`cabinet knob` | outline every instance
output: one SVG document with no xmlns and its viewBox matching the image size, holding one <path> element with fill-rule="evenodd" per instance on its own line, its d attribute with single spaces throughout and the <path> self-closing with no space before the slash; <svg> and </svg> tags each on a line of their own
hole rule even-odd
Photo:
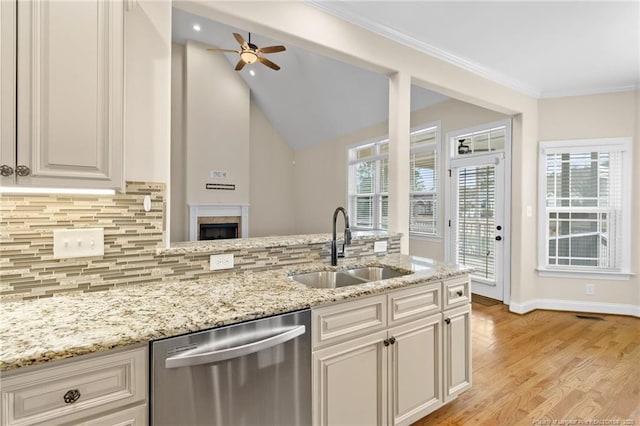
<svg viewBox="0 0 640 426">
<path fill-rule="evenodd" d="M 390 345 L 391 344 L 395 344 L 396 340 L 395 337 L 391 337 L 389 340 Z"/>
<path fill-rule="evenodd" d="M 459 290 L 455 293 L 458 294 L 456 295 L 460 297 L 464 295 L 462 294 L 464 294 L 462 290 Z"/>
<path fill-rule="evenodd" d="M 390 343 L 389 339 L 385 339 L 383 342 L 384 346 L 389 346 L 390 344 Z"/>
<path fill-rule="evenodd" d="M 65 393 L 63 398 L 65 403 L 69 404 L 74 403 L 80 399 L 81 395 L 80 390 L 76 389 L 71 389 L 73 390 L 69 390 Z"/>
<path fill-rule="evenodd" d="M 446 324 L 450 324 L 451 323 L 451 319 L 450 318 L 446 318 L 445 321 Z"/>
<path fill-rule="evenodd" d="M 15 170 L 16 175 L 19 176 L 29 176 L 31 173 L 31 171 L 29 167 L 24 165 L 18 165 Z"/>
<path fill-rule="evenodd" d="M 0 175 L 3 176 L 11 176 L 14 172 L 13 168 L 7 165 L 1 165 L 0 168 Z"/>
</svg>

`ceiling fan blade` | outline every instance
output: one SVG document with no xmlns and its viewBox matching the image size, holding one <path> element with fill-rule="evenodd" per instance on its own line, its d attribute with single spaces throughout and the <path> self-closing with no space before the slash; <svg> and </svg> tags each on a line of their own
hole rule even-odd
<svg viewBox="0 0 640 426">
<path fill-rule="evenodd" d="M 237 64 L 235 68 L 236 71 L 240 71 L 245 66 L 245 62 L 241 59 Z"/>
<path fill-rule="evenodd" d="M 285 46 L 279 45 L 277 46 L 272 46 L 262 47 L 257 50 L 258 53 L 274 53 L 281 52 L 286 50 Z"/>
<path fill-rule="evenodd" d="M 259 56 L 258 59 L 258 61 L 267 66 L 277 71 L 278 70 L 281 68 L 276 64 L 269 60 L 263 57 Z"/>
<path fill-rule="evenodd" d="M 243 49 L 248 49 L 249 47 L 247 42 L 243 37 L 243 36 L 237 33 L 233 33 L 233 35 Z"/>
<path fill-rule="evenodd" d="M 237 53 L 241 53 L 241 51 L 237 50 L 225 49 L 213 48 L 209 48 L 206 50 L 216 52 L 222 52 Z"/>
</svg>

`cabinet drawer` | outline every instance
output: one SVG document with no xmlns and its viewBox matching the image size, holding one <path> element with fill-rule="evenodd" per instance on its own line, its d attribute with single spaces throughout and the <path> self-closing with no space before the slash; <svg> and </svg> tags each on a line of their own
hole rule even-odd
<svg viewBox="0 0 640 426">
<path fill-rule="evenodd" d="M 388 295 L 389 311 L 389 324 L 390 326 L 424 317 L 441 311 L 441 283 L 439 282 L 396 291 Z"/>
<path fill-rule="evenodd" d="M 312 319 L 313 349 L 330 344 L 360 336 L 386 328 L 387 324 L 387 295 L 380 295 L 342 303 L 312 310 Z"/>
<path fill-rule="evenodd" d="M 24 425 L 61 423 L 96 414 L 102 411 L 146 400 L 146 380 L 147 360 L 146 347 L 87 358 L 80 357 L 61 365 L 52 365 L 31 372 L 12 375 L 2 378 L 2 425 Z"/>
<path fill-rule="evenodd" d="M 470 303 L 471 296 L 470 289 L 470 281 L 468 275 L 463 277 L 459 277 L 444 281 L 443 286 L 443 309 L 447 309 L 452 307 Z"/>
</svg>

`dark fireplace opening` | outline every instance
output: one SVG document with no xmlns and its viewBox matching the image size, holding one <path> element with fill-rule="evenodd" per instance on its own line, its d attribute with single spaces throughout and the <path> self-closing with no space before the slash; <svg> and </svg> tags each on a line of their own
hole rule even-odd
<svg viewBox="0 0 640 426">
<path fill-rule="evenodd" d="M 202 223 L 198 226 L 200 227 L 199 238 L 201 240 L 206 240 L 229 239 L 238 238 L 238 223 Z"/>
</svg>

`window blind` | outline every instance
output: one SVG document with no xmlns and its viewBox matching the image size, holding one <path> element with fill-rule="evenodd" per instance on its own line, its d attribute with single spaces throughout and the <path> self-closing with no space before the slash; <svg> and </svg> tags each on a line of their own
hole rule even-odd
<svg viewBox="0 0 640 426">
<path fill-rule="evenodd" d="M 426 235 L 438 235 L 438 199 L 437 195 L 438 185 L 438 169 L 437 164 L 438 154 L 438 126 L 432 126 L 412 132 L 411 138 L 410 161 L 410 214 L 409 227 L 411 233 Z"/>
<path fill-rule="evenodd" d="M 475 268 L 474 275 L 493 280 L 495 272 L 495 242 L 494 238 L 495 232 L 495 165 L 487 166 L 472 166 L 458 169 L 458 207 L 457 230 L 458 238 L 457 259 L 458 263 Z"/>
<path fill-rule="evenodd" d="M 586 152 L 554 152 L 546 155 L 546 189 L 547 251 L 546 262 L 548 266 L 590 267 L 600 269 L 621 269 L 622 255 L 621 251 L 623 208 L 623 153 L 619 151 L 606 152 L 600 151 Z"/>
</svg>

